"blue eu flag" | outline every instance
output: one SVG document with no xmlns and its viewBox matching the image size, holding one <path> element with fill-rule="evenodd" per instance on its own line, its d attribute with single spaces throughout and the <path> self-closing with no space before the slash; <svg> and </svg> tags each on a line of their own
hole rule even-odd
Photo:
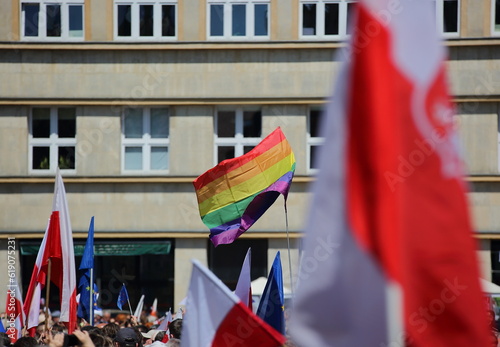
<svg viewBox="0 0 500 347">
<path fill-rule="evenodd" d="M 124 283 L 120 291 L 117 302 L 117 307 L 121 310 L 123 309 L 123 305 L 127 303 L 129 299 L 127 290 L 126 289 L 125 285 Z"/>
</svg>

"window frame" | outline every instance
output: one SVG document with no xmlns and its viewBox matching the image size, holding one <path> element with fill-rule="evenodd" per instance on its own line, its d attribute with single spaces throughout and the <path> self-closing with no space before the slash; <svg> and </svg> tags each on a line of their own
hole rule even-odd
<svg viewBox="0 0 500 347">
<path fill-rule="evenodd" d="M 19 2 L 20 24 L 20 36 L 22 41 L 84 41 L 85 39 L 85 0 L 23 0 Z M 46 32 L 47 28 L 46 14 L 46 9 L 48 5 L 61 5 L 61 36 L 47 36 Z M 38 35 L 36 36 L 26 36 L 25 27 L 26 22 L 23 7 L 24 4 L 39 4 Z M 69 19 L 69 6 L 75 6 L 76 4 L 82 7 L 82 36 L 78 37 L 73 36 L 69 36 L 69 28 L 70 24 Z"/>
<path fill-rule="evenodd" d="M 214 120 L 214 152 L 213 159 L 214 165 L 218 165 L 218 146 L 233 146 L 235 150 L 234 158 L 238 157 L 244 154 L 244 146 L 257 146 L 262 140 L 262 109 L 258 106 L 220 106 L 215 109 Z M 244 111 L 250 111 L 254 112 L 259 111 L 261 112 L 261 137 L 243 137 L 244 125 Z M 219 111 L 235 111 L 235 137 L 218 137 L 218 131 L 217 133 L 219 119 L 218 115 Z"/>
<path fill-rule="evenodd" d="M 145 42 L 165 41 L 176 41 L 178 38 L 178 0 L 150 0 L 146 1 L 134 0 L 113 0 L 113 41 L 120 41 L 130 42 L 135 41 Z M 140 5 L 153 5 L 153 16 L 154 20 L 153 29 L 153 36 L 140 36 Z M 118 5 L 131 5 L 131 36 L 118 36 Z M 161 18 L 163 5 L 171 5 L 175 6 L 175 35 L 171 36 L 162 36 L 162 23 Z"/>
<path fill-rule="evenodd" d="M 491 14 L 490 18 L 491 24 L 491 36 L 500 36 L 500 27 L 499 30 L 497 30 L 495 28 L 495 18 L 496 4 L 496 0 L 492 0 L 491 3 Z M 500 5 L 498 10 L 500 11 Z"/>
<path fill-rule="evenodd" d="M 313 168 L 311 166 L 312 162 L 311 153 L 311 147 L 319 147 L 325 144 L 325 138 L 318 136 L 315 137 L 311 136 L 311 111 L 315 111 L 319 112 L 321 117 L 323 110 L 321 106 L 309 106 L 307 110 L 307 121 L 306 150 L 306 154 L 307 160 L 306 158 L 307 172 L 310 174 L 315 174 L 319 172 L 319 169 Z"/>
<path fill-rule="evenodd" d="M 445 32 L 443 28 L 444 22 L 444 2 L 448 0 L 436 0 L 436 26 L 438 33 L 444 38 L 457 38 L 460 36 L 461 22 L 461 0 L 457 0 L 457 32 Z"/>
<path fill-rule="evenodd" d="M 149 107 L 145 106 L 143 107 L 123 107 L 121 114 L 121 161 L 120 165 L 122 174 L 137 176 L 145 175 L 152 176 L 169 174 L 170 170 L 170 121 L 172 110 L 169 106 L 159 106 Z M 131 109 L 137 108 L 142 110 L 142 123 L 143 129 L 141 138 L 125 138 L 125 118 L 126 110 L 130 108 Z M 151 127 L 151 109 L 167 109 L 167 119 L 169 132 L 167 138 L 152 138 L 150 133 Z M 125 151 L 126 147 L 142 147 L 142 169 L 136 170 L 125 169 Z M 167 170 L 157 170 L 151 169 L 151 149 L 154 147 L 167 147 Z"/>
<path fill-rule="evenodd" d="M 60 169 L 61 172 L 67 174 L 76 174 L 77 164 L 77 139 L 78 133 L 77 122 L 79 110 L 76 106 L 48 106 L 42 105 L 40 106 L 32 106 L 29 111 L 28 128 L 28 173 L 32 175 L 41 175 L 54 174 L 59 165 L 58 162 L 59 159 L 58 152 L 59 147 L 74 147 L 75 149 L 74 161 L 75 169 Z M 75 108 L 75 138 L 59 138 L 58 119 L 58 108 Z M 33 137 L 33 109 L 38 109 L 38 108 L 50 110 L 50 134 L 48 138 L 37 138 Z M 45 170 L 41 169 L 33 169 L 33 147 L 49 147 L 49 169 Z"/>
<path fill-rule="evenodd" d="M 212 41 L 269 41 L 271 38 L 271 0 L 208 0 L 206 4 L 206 34 L 207 40 Z M 239 5 L 246 5 L 245 20 L 246 18 L 245 35 L 239 36 L 233 36 L 231 32 L 232 30 L 232 5 Z M 223 35 L 219 36 L 212 36 L 210 32 L 211 24 L 211 5 L 223 5 L 224 20 L 223 27 Z M 267 5 L 268 10 L 267 19 L 267 35 L 255 35 L 255 5 Z"/>
<path fill-rule="evenodd" d="M 298 27 L 299 33 L 299 39 L 304 40 L 334 40 L 339 41 L 348 39 L 351 35 L 347 33 L 347 27 L 348 23 L 347 19 L 348 7 L 348 3 L 356 3 L 356 0 L 300 0 L 299 5 L 299 23 Z M 325 5 L 334 3 L 339 4 L 339 34 L 335 35 L 325 35 Z M 308 4 L 316 4 L 316 35 L 307 35 L 303 34 L 303 5 Z"/>
</svg>

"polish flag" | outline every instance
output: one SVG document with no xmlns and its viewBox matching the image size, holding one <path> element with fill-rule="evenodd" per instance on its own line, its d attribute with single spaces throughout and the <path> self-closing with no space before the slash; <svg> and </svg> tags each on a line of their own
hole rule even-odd
<svg viewBox="0 0 500 347">
<path fill-rule="evenodd" d="M 235 293 L 240 299 L 243 303 L 247 303 L 248 308 L 252 311 L 252 303 L 251 280 L 251 248 L 249 248 L 245 257 L 236 287 Z"/>
<path fill-rule="evenodd" d="M 257 346 L 261 347 L 282 346 L 286 339 L 249 310 L 247 306 L 212 273 L 197 261 L 193 260 L 193 269 L 187 299 L 187 308 L 184 320 L 181 343 L 182 347 L 238 346 Z"/>
<path fill-rule="evenodd" d="M 449 98 L 445 69 L 446 53 L 437 36 L 435 25 L 435 0 L 365 0 L 358 3 L 355 15 L 353 35 L 345 54 L 348 61 L 341 72 L 336 93 L 326 112 L 321 129 L 325 138 L 319 161 L 319 174 L 313 189 L 313 200 L 306 232 L 306 238 L 290 331 L 299 345 L 320 347 L 333 346 L 487 346 L 489 333 L 487 319 L 479 282 L 479 273 L 467 202 L 462 162 L 457 149 L 457 139 L 453 126 L 454 110 Z"/>
<path fill-rule="evenodd" d="M 45 288 L 47 278 L 49 257 L 51 261 L 51 281 L 60 289 L 60 298 L 61 310 L 60 321 L 65 323 L 70 335 L 76 327 L 76 314 L 77 310 L 76 295 L 76 272 L 71 224 L 64 185 L 59 170 L 57 170 L 56 177 L 52 213 L 49 221 L 49 225 L 43 239 L 33 271 L 24 306 L 25 313 L 28 317 L 28 321 L 27 328 L 30 329 L 30 334 L 34 337 L 34 331 L 38 323 L 39 308 L 41 289 Z"/>
<path fill-rule="evenodd" d="M 21 287 L 18 285 L 16 277 L 9 277 L 9 283 L 10 283 L 7 287 L 6 310 L 5 312 L 6 314 L 7 323 L 5 327 L 6 333 L 9 337 L 12 343 L 16 342 L 19 337 L 20 339 L 22 332 L 22 328 L 26 319 L 23 309 L 22 310 L 23 304 L 21 291 Z"/>
<path fill-rule="evenodd" d="M 151 311 L 150 316 L 151 316 L 157 319 L 157 298 L 155 298 L 151 308 Z"/>
</svg>

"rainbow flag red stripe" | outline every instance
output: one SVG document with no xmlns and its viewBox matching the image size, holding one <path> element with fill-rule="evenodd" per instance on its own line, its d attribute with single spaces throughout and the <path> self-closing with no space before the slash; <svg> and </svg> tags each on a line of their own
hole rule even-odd
<svg viewBox="0 0 500 347">
<path fill-rule="evenodd" d="M 215 245 L 232 243 L 236 238 L 251 227 L 260 216 L 272 205 L 279 195 L 283 194 L 286 200 L 295 169 L 295 158 L 292 150 L 279 126 L 246 155 L 223 161 L 197 178 L 193 182 L 196 191 L 200 213 L 203 222 L 211 231 L 210 238 Z"/>
</svg>

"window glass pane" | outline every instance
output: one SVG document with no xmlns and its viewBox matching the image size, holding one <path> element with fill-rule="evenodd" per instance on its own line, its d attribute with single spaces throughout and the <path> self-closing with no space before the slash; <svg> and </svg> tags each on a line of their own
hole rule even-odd
<svg viewBox="0 0 500 347">
<path fill-rule="evenodd" d="M 83 6 L 81 5 L 69 5 L 69 36 L 72 37 L 83 37 Z"/>
<path fill-rule="evenodd" d="M 234 111 L 219 111 L 218 114 L 217 129 L 217 133 L 218 137 L 234 137 L 235 135 L 235 117 L 236 115 Z"/>
<path fill-rule="evenodd" d="M 126 147 L 125 150 L 125 170 L 142 170 L 142 147 Z"/>
<path fill-rule="evenodd" d="M 311 110 L 310 112 L 310 116 L 309 120 L 310 122 L 309 127 L 310 125 L 310 136 L 313 137 L 319 137 L 319 129 L 320 121 L 321 111 L 317 110 Z"/>
<path fill-rule="evenodd" d="M 117 26 L 118 24 L 118 36 L 131 36 L 131 6 L 129 5 L 118 5 Z"/>
<path fill-rule="evenodd" d="M 141 4 L 139 13 L 140 15 L 140 36 L 153 36 L 153 5 L 142 5 Z"/>
<path fill-rule="evenodd" d="M 223 30 L 224 18 L 223 20 L 224 13 L 223 9 L 224 5 L 211 5 L 210 8 L 210 36 L 223 36 Z"/>
<path fill-rule="evenodd" d="M 355 3 L 351 3 L 353 2 L 347 4 L 347 25 L 346 32 L 348 35 L 352 34 L 351 24 L 352 20 L 352 15 L 353 17 Z"/>
<path fill-rule="evenodd" d="M 261 121 L 262 117 L 260 111 L 245 111 L 243 114 L 243 137 L 261 137 Z"/>
<path fill-rule="evenodd" d="M 75 169 L 75 147 L 66 147 L 62 146 L 58 148 L 58 164 L 59 168 L 63 170 L 66 169 Z"/>
<path fill-rule="evenodd" d="M 446 33 L 453 33 L 458 32 L 458 0 L 443 0 L 443 31 Z"/>
<path fill-rule="evenodd" d="M 136 109 L 125 109 L 125 138 L 143 138 L 143 124 L 142 111 L 141 107 Z"/>
<path fill-rule="evenodd" d="M 315 145 L 317 146 L 311 146 L 310 149 L 310 168 L 313 169 L 317 169 L 318 167 L 317 162 L 319 151 L 321 146 L 319 145 Z"/>
<path fill-rule="evenodd" d="M 235 5 L 232 5 L 232 35 L 235 36 L 245 36 L 246 34 L 246 5 L 244 4 L 239 4 Z"/>
<path fill-rule="evenodd" d="M 39 35 L 38 31 L 39 23 L 39 4 L 22 4 L 22 9 L 24 17 L 24 36 L 35 37 Z"/>
<path fill-rule="evenodd" d="M 54 4 L 55 5 L 46 5 L 46 17 L 47 31 L 46 33 L 48 37 L 61 37 L 61 15 L 60 10 L 62 6 Z"/>
<path fill-rule="evenodd" d="M 220 162 L 224 160 L 234 158 L 235 152 L 235 150 L 233 146 L 218 146 L 218 162 Z"/>
<path fill-rule="evenodd" d="M 74 138 L 76 133 L 76 108 L 58 108 L 58 136 L 61 138 Z"/>
<path fill-rule="evenodd" d="M 167 170 L 168 168 L 168 147 L 152 147 L 151 150 L 151 161 L 150 166 L 151 170 Z"/>
<path fill-rule="evenodd" d="M 254 31 L 256 36 L 267 36 L 268 34 L 268 5 L 266 4 L 256 4 L 254 10 L 255 21 L 254 25 L 255 25 Z"/>
<path fill-rule="evenodd" d="M 32 108 L 32 136 L 35 138 L 50 138 L 50 109 L 46 108 Z"/>
<path fill-rule="evenodd" d="M 303 4 L 302 8 L 303 12 L 302 34 L 305 35 L 316 35 L 316 4 Z"/>
<path fill-rule="evenodd" d="M 245 154 L 251 151 L 255 146 L 244 146 L 244 154 Z"/>
<path fill-rule="evenodd" d="M 33 147 L 32 169 L 37 170 L 49 170 L 50 168 L 50 148 L 48 147 Z"/>
<path fill-rule="evenodd" d="M 151 108 L 151 129 L 150 133 L 152 138 L 168 138 L 169 134 L 169 124 L 168 109 L 164 108 Z"/>
<path fill-rule="evenodd" d="M 174 36 L 176 35 L 175 30 L 175 5 L 163 5 L 162 8 L 162 36 Z"/>
<path fill-rule="evenodd" d="M 337 3 L 331 3 L 329 4 L 325 4 L 325 35 L 338 35 L 339 33 L 339 4 Z"/>
<path fill-rule="evenodd" d="M 500 31 L 500 0 L 496 0 L 495 3 L 495 31 Z"/>
</svg>

